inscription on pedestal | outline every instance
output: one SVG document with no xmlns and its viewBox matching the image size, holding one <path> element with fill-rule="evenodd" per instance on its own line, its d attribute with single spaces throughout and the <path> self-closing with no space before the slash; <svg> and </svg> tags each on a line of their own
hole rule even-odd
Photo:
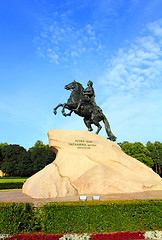
<svg viewBox="0 0 162 240">
<path fill-rule="evenodd" d="M 96 146 L 96 145 L 93 141 L 87 140 L 81 140 L 77 139 L 73 142 L 69 142 L 68 145 L 73 146 L 74 146 L 78 149 L 91 149 L 91 148 Z"/>
</svg>

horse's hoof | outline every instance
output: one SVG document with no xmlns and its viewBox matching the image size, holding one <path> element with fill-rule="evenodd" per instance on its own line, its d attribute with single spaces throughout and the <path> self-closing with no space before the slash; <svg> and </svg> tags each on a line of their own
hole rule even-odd
<svg viewBox="0 0 162 240">
<path fill-rule="evenodd" d="M 108 139 L 111 141 L 115 142 L 117 138 L 115 136 L 112 136 L 107 138 Z"/>
<path fill-rule="evenodd" d="M 56 116 L 57 112 L 55 109 L 53 112 Z"/>
<path fill-rule="evenodd" d="M 117 138 L 114 136 L 112 137 L 112 141 L 114 141 L 115 142 Z"/>
</svg>

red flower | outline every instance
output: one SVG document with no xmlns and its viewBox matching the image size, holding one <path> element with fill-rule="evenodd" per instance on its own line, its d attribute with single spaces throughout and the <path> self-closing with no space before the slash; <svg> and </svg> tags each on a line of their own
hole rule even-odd
<svg viewBox="0 0 162 240">
<path fill-rule="evenodd" d="M 16 235 L 15 235 L 11 237 L 7 238 L 7 240 L 59 240 L 59 238 L 60 238 L 64 235 L 60 234 L 58 235 L 54 235 L 52 234 L 53 235 L 38 234 L 26 234 L 22 235 L 18 234 Z"/>
<path fill-rule="evenodd" d="M 142 232 L 137 232 L 129 233 L 131 232 L 127 232 L 123 233 L 119 233 L 105 234 L 97 234 L 91 235 L 91 240 L 124 240 L 139 239 L 144 239 L 144 236 Z"/>
</svg>

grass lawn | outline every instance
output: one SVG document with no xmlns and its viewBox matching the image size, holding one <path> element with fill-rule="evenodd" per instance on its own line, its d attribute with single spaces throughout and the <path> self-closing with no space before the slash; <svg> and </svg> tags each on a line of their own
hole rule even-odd
<svg viewBox="0 0 162 240">
<path fill-rule="evenodd" d="M 22 190 L 20 189 L 0 189 L 0 192 L 7 191 L 13 191 Z"/>
<path fill-rule="evenodd" d="M 26 177 L 0 177 L 0 183 L 14 182 L 23 182 L 28 178 Z"/>
</svg>

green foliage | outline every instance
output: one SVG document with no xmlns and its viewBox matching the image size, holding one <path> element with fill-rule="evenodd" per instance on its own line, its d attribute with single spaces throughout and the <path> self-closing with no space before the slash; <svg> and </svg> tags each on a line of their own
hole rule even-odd
<svg viewBox="0 0 162 240">
<path fill-rule="evenodd" d="M 152 160 L 153 158 L 154 164 L 154 168 L 153 168 L 155 172 L 162 176 L 162 169 L 161 171 L 162 167 L 162 143 L 161 143 L 157 141 L 155 143 L 151 143 L 149 140 L 146 145 L 146 148 L 150 151 L 151 155 Z"/>
<path fill-rule="evenodd" d="M 0 166 L 3 162 L 3 157 L 1 147 L 0 150 Z"/>
<path fill-rule="evenodd" d="M 4 148 L 2 147 L 9 145 L 6 143 L 0 143 L 0 149 Z"/>
<path fill-rule="evenodd" d="M 42 221 L 42 231 L 46 233 L 60 233 L 73 232 L 77 233 L 90 232 L 110 232 L 133 231 L 137 231 L 148 230 L 158 228 L 158 229 L 162 228 L 162 223 L 161 219 L 162 211 L 162 201 L 158 200 L 140 201 L 120 201 L 98 202 L 89 202 L 57 203 L 50 203 L 45 205 L 41 207 Z"/>
<path fill-rule="evenodd" d="M 0 143 L 0 167 L 3 162 L 3 160 L 2 149 L 3 147 L 9 145 L 6 143 Z"/>
<path fill-rule="evenodd" d="M 42 149 L 40 148 L 47 149 L 48 147 L 48 145 L 44 145 L 42 141 L 38 140 L 37 141 L 34 145 L 33 147 L 29 148 L 29 152 L 30 150 L 31 152 L 36 148 Z"/>
<path fill-rule="evenodd" d="M 130 142 L 126 141 L 122 141 L 124 142 L 120 142 L 117 144 L 121 147 L 125 144 Z"/>
<path fill-rule="evenodd" d="M 42 169 L 48 164 L 54 161 L 55 156 L 54 152 L 50 151 L 50 149 L 36 147 L 35 150 L 34 148 L 30 154 L 30 156 L 32 164 L 32 172 L 35 173 L 41 170 Z"/>
<path fill-rule="evenodd" d="M 155 143 L 151 143 L 149 140 L 146 145 L 146 148 L 150 151 L 152 159 L 155 161 L 153 162 L 156 162 L 162 165 L 162 143 L 161 143 L 157 141 Z"/>
<path fill-rule="evenodd" d="M 17 233 L 28 232 L 32 231 L 34 215 L 33 208 L 33 204 L 29 203 L 0 203 L 0 232 L 2 233 L 6 233 L 10 234 Z"/>
<path fill-rule="evenodd" d="M 44 168 L 47 164 L 49 164 L 54 161 L 56 155 L 55 154 L 55 153 L 50 150 L 48 145 L 44 145 L 41 141 L 38 140 L 33 147 L 29 149 L 30 157 L 32 164 L 32 174 L 33 174 L 39 171 Z"/>
<path fill-rule="evenodd" d="M 41 141 L 38 140 L 33 147 L 28 150 L 28 151 L 22 147 L 18 145 L 14 145 L 0 144 L 0 169 L 8 176 L 15 176 L 28 177 L 34 174 L 43 168 L 48 164 L 54 161 L 56 154 L 50 150 L 48 145 L 44 145 Z"/>
<path fill-rule="evenodd" d="M 10 182 L 4 183 L 6 182 L 1 183 L 0 181 L 0 190 L 5 189 L 22 189 L 23 183 L 21 182 Z"/>
<path fill-rule="evenodd" d="M 106 232 L 116 232 L 143 231 L 153 229 L 162 229 L 162 223 L 161 219 L 162 211 L 162 200 L 133 200 L 129 201 L 100 201 L 96 202 L 92 201 L 84 202 L 55 202 L 46 204 L 38 208 L 34 208 L 32 203 L 0 203 L 0 233 L 17 233 L 39 231 L 46 233 L 69 233 L 76 232 L 74 233 L 97 232 L 101 233 Z"/>
<path fill-rule="evenodd" d="M 7 145 L 2 148 L 3 162 L 1 168 L 1 170 L 7 174 L 9 176 L 25 176 L 25 173 L 27 173 L 28 169 L 29 166 L 28 161 L 29 160 L 27 151 L 22 147 L 18 145 Z"/>
<path fill-rule="evenodd" d="M 141 143 L 139 142 L 131 143 L 127 142 L 123 144 L 120 144 L 121 147 L 124 152 L 134 158 L 135 158 L 145 164 L 149 167 L 153 167 L 154 165 L 153 160 L 152 160 L 150 151 Z"/>
</svg>

